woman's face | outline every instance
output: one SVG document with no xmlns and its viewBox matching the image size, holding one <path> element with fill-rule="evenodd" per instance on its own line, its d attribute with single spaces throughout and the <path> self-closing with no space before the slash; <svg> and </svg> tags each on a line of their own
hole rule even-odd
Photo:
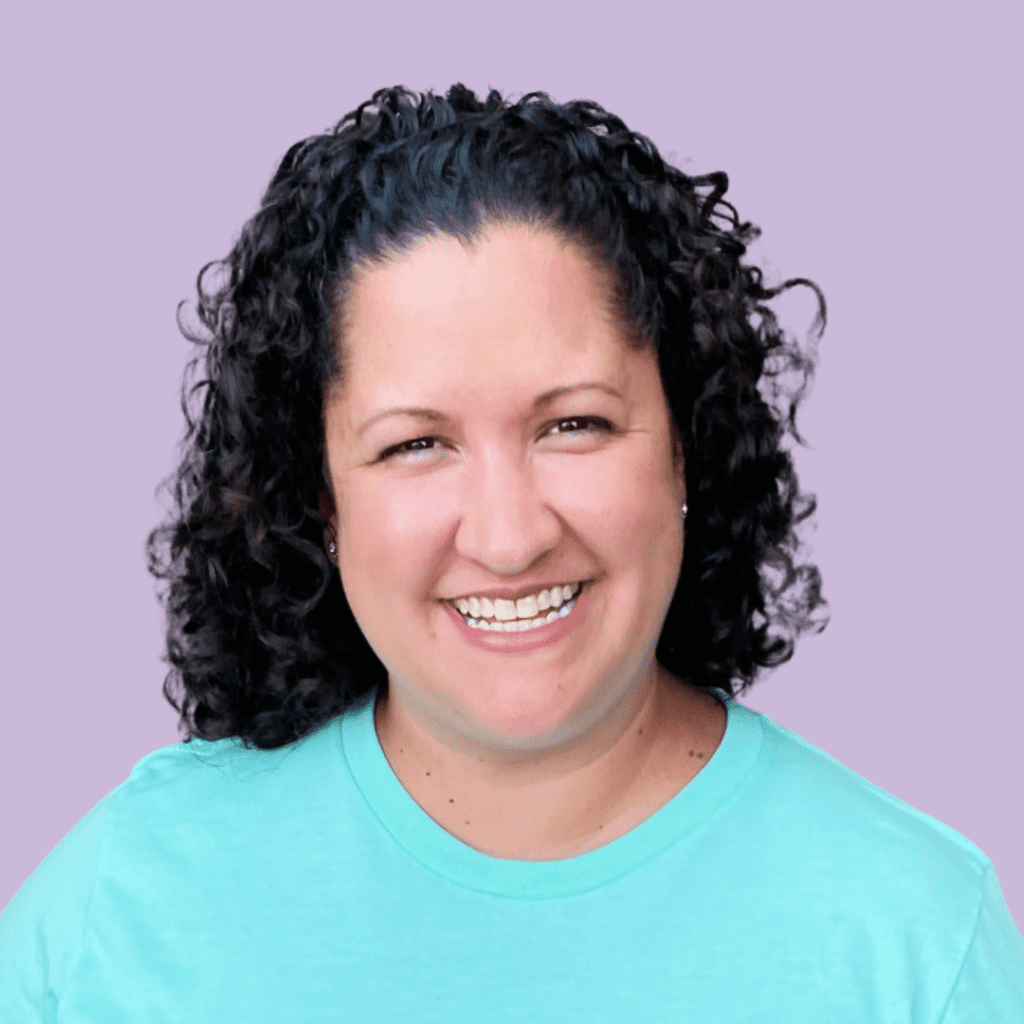
<svg viewBox="0 0 1024 1024">
<path fill-rule="evenodd" d="M 654 650 L 679 576 L 683 544 L 681 505 L 685 497 L 681 457 L 674 455 L 669 415 L 653 347 L 632 352 L 606 315 L 604 282 L 581 253 L 551 233 L 518 225 L 494 227 L 471 249 L 447 235 L 424 240 L 392 263 L 363 271 L 349 292 L 344 341 L 348 361 L 344 385 L 325 402 L 325 439 L 333 494 L 340 577 L 355 618 L 389 674 L 389 700 L 438 740 L 475 754 L 499 752 L 511 760 L 564 749 L 584 739 L 655 678 Z"/>
</svg>

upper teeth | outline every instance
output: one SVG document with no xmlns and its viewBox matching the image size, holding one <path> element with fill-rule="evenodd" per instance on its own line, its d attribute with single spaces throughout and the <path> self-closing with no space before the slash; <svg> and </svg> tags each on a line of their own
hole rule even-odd
<svg viewBox="0 0 1024 1024">
<path fill-rule="evenodd" d="M 539 612 L 558 607 L 572 598 L 582 585 L 580 583 L 557 586 L 542 591 L 537 594 L 521 598 L 516 601 L 473 597 L 456 599 L 454 603 L 460 612 L 475 619 L 483 618 L 487 619 L 492 618 L 502 621 L 510 621 L 516 619 L 534 619 Z"/>
</svg>

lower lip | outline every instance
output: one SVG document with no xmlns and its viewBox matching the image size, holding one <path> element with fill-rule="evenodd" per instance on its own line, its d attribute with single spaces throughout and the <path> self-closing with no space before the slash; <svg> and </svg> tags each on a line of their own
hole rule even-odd
<svg viewBox="0 0 1024 1024">
<path fill-rule="evenodd" d="M 468 626 L 458 611 L 446 603 L 446 609 L 461 636 L 471 645 L 483 650 L 497 653 L 524 654 L 562 640 L 581 624 L 589 606 L 592 588 L 586 583 L 576 599 L 573 609 L 568 615 L 526 632 L 514 633 L 498 633 Z"/>
</svg>

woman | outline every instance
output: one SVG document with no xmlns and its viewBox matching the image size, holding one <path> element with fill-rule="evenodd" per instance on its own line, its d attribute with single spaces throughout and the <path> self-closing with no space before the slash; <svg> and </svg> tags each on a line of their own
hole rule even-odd
<svg viewBox="0 0 1024 1024">
<path fill-rule="evenodd" d="M 0 1007 L 4 1021 L 814 1021 L 1024 1021 L 1024 949 L 988 858 L 967 839 L 871 785 L 805 741 L 733 700 L 825 620 L 817 569 L 801 562 L 795 530 L 814 510 L 798 486 L 786 444 L 814 361 L 785 340 L 764 301 L 775 295 L 741 259 L 754 232 L 724 200 L 725 175 L 689 178 L 664 163 L 650 142 L 592 103 L 555 104 L 539 93 L 512 104 L 456 86 L 444 97 L 384 89 L 328 133 L 293 146 L 215 282 L 200 274 L 198 308 L 206 363 L 173 491 L 178 515 L 150 537 L 151 570 L 167 583 L 169 696 L 189 741 L 151 754 L 65 838 L 1 917 Z"/>
</svg>

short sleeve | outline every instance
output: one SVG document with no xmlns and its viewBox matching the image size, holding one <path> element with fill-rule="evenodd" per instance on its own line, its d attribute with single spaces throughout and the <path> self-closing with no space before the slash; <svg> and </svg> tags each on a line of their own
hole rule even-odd
<svg viewBox="0 0 1024 1024">
<path fill-rule="evenodd" d="M 974 934 L 959 974 L 939 1024 L 1024 1024 L 1024 940 L 1009 911 L 991 863 L 985 874 L 983 899 Z"/>
<path fill-rule="evenodd" d="M 115 790 L 98 803 L 57 845 L 21 887 L 0 916 L 0 1019 L 6 1024 L 48 1024 L 56 1019 L 57 1002 L 78 959 L 88 914 L 88 910 L 108 812 Z"/>
</svg>

